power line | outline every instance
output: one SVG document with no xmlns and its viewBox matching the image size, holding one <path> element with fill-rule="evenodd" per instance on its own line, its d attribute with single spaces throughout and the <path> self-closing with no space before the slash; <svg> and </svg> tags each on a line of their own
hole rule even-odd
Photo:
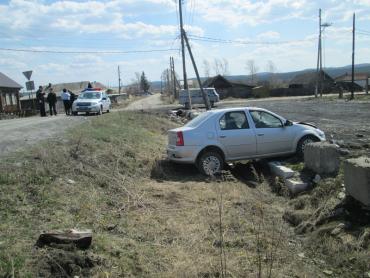
<svg viewBox="0 0 370 278">
<path fill-rule="evenodd" d="M 233 40 L 229 40 L 217 38 L 199 36 L 195 35 L 187 35 L 194 40 L 200 41 L 211 42 L 229 44 L 236 44 L 255 45 L 272 45 L 287 44 L 297 42 L 311 41 L 316 40 L 315 38 L 298 40 L 284 41 L 251 41 Z"/>
<path fill-rule="evenodd" d="M 370 34 L 370 31 L 365 30 L 361 29 L 358 29 L 355 31 L 359 32 L 366 33 Z"/>
<path fill-rule="evenodd" d="M 3 48 L 0 48 L 0 51 L 7 51 L 20 52 L 41 53 L 63 54 L 128 54 L 143 53 L 164 52 L 173 51 L 177 51 L 180 50 L 175 48 L 167 49 L 163 49 L 143 50 L 123 51 L 65 51 L 49 50 L 45 50 L 25 49 Z"/>
</svg>

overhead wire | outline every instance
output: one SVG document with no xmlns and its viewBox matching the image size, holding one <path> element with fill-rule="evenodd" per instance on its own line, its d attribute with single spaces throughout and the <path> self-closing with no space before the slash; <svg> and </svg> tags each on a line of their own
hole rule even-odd
<svg viewBox="0 0 370 278">
<path fill-rule="evenodd" d="M 25 49 L 5 48 L 0 47 L 0 51 L 8 51 L 19 52 L 40 53 L 61 54 L 134 54 L 145 53 L 162 52 L 177 51 L 179 50 L 175 48 L 163 49 L 139 50 L 125 51 L 69 51 L 49 50 Z"/>
<path fill-rule="evenodd" d="M 233 40 L 217 38 L 207 37 L 189 34 L 188 33 L 188 37 L 194 40 L 209 42 L 220 43 L 228 44 L 255 45 L 272 45 L 287 44 L 296 42 L 313 41 L 317 39 L 315 38 L 298 40 L 276 41 L 251 41 L 237 40 Z"/>
</svg>

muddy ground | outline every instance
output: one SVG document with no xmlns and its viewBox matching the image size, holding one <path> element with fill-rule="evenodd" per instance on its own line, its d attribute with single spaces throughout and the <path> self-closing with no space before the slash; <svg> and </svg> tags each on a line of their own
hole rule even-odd
<svg viewBox="0 0 370 278">
<path fill-rule="evenodd" d="M 216 108 L 237 107 L 253 106 L 268 109 L 292 121 L 301 121 L 313 123 L 319 128 L 324 131 L 328 140 L 333 140 L 344 149 L 349 149 L 354 155 L 361 154 L 370 154 L 370 101 L 353 101 L 326 99 L 311 99 L 313 98 L 290 99 L 282 98 L 281 100 L 276 98 L 273 100 L 266 99 L 262 100 L 241 100 L 240 102 L 232 101 L 233 102 L 224 101 L 219 103 Z"/>
</svg>

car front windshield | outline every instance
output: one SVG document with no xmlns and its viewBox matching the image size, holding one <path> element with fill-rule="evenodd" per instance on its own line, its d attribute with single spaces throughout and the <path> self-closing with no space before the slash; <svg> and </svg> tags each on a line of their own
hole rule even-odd
<svg viewBox="0 0 370 278">
<path fill-rule="evenodd" d="M 196 127 L 200 125 L 210 114 L 211 113 L 205 112 L 203 113 L 202 113 L 196 117 L 192 120 L 188 122 L 185 126 L 186 127 Z"/>
<path fill-rule="evenodd" d="M 79 97 L 79 99 L 100 99 L 101 97 L 101 93 L 91 92 L 84 92 L 86 93 L 81 93 Z"/>
</svg>

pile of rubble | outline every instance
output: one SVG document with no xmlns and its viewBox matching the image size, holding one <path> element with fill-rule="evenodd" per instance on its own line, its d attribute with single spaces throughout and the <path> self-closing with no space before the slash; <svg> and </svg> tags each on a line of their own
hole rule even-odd
<svg viewBox="0 0 370 278">
<path fill-rule="evenodd" d="M 179 109 L 177 110 L 169 110 L 167 114 L 170 120 L 179 124 L 185 124 L 189 121 L 193 119 L 203 112 L 199 110 L 187 110 Z"/>
</svg>

